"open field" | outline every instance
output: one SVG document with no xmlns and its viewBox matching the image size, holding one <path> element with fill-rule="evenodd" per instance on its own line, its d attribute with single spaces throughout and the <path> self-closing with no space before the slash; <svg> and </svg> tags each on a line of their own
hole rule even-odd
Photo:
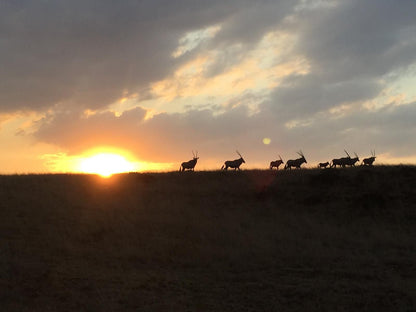
<svg viewBox="0 0 416 312">
<path fill-rule="evenodd" d="M 407 311 L 416 311 L 416 168 L 407 166 L 379 166 L 372 168 L 282 171 L 198 172 L 116 175 L 108 179 L 86 175 L 24 175 L 0 176 L 0 306 L 2 311 Z"/>
</svg>

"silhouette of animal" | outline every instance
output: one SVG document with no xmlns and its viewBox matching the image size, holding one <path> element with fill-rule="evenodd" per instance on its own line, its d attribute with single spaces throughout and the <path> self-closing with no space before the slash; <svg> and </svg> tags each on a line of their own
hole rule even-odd
<svg viewBox="0 0 416 312">
<path fill-rule="evenodd" d="M 365 165 L 372 166 L 374 161 L 375 161 L 376 157 L 375 154 L 375 150 L 370 152 L 372 156 L 368 158 L 364 158 L 362 162 L 362 165 Z"/>
<path fill-rule="evenodd" d="M 284 163 L 283 162 L 283 161 L 280 155 L 279 156 L 280 159 L 275 161 L 270 162 L 270 167 L 271 171 L 275 166 L 278 171 L 279 166 Z"/>
<path fill-rule="evenodd" d="M 329 166 L 329 162 L 328 161 L 324 163 L 319 163 L 318 166 L 318 168 L 327 168 L 325 167 Z"/>
<path fill-rule="evenodd" d="M 291 167 L 294 167 L 300 169 L 300 168 L 303 163 L 307 163 L 307 162 L 304 156 L 302 151 L 297 152 L 297 154 L 301 156 L 300 158 L 293 160 L 288 160 L 284 168 L 285 170 L 287 169 L 291 169 Z"/>
<path fill-rule="evenodd" d="M 337 158 L 332 160 L 331 166 L 330 166 L 331 168 L 339 166 L 345 168 L 345 166 L 349 165 L 350 166 L 354 164 L 355 164 L 356 161 L 358 161 L 358 157 L 356 154 L 356 159 L 352 159 L 347 151 L 344 148 L 344 151 L 347 155 L 348 157 Z"/>
<path fill-rule="evenodd" d="M 349 166 L 354 166 L 355 168 L 355 163 L 359 161 L 359 159 L 358 155 L 354 152 L 355 157 L 353 158 L 351 158 L 349 154 L 345 151 L 349 157 L 347 158 L 349 158 L 347 162 L 348 167 Z"/>
<path fill-rule="evenodd" d="M 332 160 L 330 167 L 333 168 L 338 166 L 343 167 L 345 167 L 349 159 L 348 157 L 344 157 L 340 158 L 336 158 Z"/>
<path fill-rule="evenodd" d="M 183 162 L 180 167 L 179 171 L 186 171 L 184 170 L 194 171 L 194 169 L 196 165 L 199 158 L 197 155 L 198 154 L 197 150 L 195 155 L 193 151 L 192 150 L 193 158 L 193 159 L 186 162 Z"/>
<path fill-rule="evenodd" d="M 240 157 L 241 158 L 230 161 L 225 161 L 223 167 L 222 165 L 221 170 L 227 170 L 230 166 L 230 168 L 234 168 L 234 170 L 240 170 L 240 167 L 242 163 L 245 163 L 245 161 L 241 155 L 238 151 L 236 151 L 237 153 Z"/>
</svg>

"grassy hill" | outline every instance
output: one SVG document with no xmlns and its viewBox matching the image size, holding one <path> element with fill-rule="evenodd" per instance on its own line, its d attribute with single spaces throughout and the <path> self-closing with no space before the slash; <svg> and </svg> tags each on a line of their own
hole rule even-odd
<svg viewBox="0 0 416 312">
<path fill-rule="evenodd" d="M 372 168 L 276 171 L 206 172 L 123 174 L 106 179 L 90 175 L 24 175 L 0 176 L 0 306 L 3 311 L 416 311 L 416 168 L 407 166 L 381 166 Z"/>
</svg>

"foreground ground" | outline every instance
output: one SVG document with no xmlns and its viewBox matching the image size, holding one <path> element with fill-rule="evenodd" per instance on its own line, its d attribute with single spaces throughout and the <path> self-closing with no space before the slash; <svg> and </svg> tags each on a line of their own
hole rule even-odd
<svg viewBox="0 0 416 312">
<path fill-rule="evenodd" d="M 38 175 L 0 176 L 0 305 L 2 311 L 416 311 L 416 167 L 397 166 L 369 168 L 289 171 L 196 172 L 152 174 L 125 174 L 106 179 L 85 175 Z"/>
</svg>

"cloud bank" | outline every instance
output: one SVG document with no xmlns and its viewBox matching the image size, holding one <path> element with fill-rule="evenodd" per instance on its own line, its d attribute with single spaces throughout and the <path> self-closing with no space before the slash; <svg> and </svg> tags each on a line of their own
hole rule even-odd
<svg viewBox="0 0 416 312">
<path fill-rule="evenodd" d="M 236 148 L 256 165 L 279 154 L 287 158 L 296 157 L 295 151 L 300 149 L 315 162 L 341 155 L 344 149 L 367 155 L 371 148 L 394 157 L 416 157 L 416 146 L 411 142 L 415 136 L 416 99 L 409 83 L 416 82 L 416 3 L 412 1 L 307 1 L 180 1 L 118 1 L 56 1 L 52 2 L 22 1 L 0 5 L 0 56 L 4 61 L 0 75 L 0 112 L 10 114 L 25 111 L 35 111 L 44 116 L 35 122 L 35 130 L 29 134 L 38 141 L 56 145 L 71 154 L 77 154 L 95 146 L 116 146 L 130 150 L 141 160 L 167 162 L 189 156 L 191 150 L 196 150 L 212 164 L 233 156 Z M 271 138 L 271 144 L 263 144 L 263 138 Z"/>
</svg>

